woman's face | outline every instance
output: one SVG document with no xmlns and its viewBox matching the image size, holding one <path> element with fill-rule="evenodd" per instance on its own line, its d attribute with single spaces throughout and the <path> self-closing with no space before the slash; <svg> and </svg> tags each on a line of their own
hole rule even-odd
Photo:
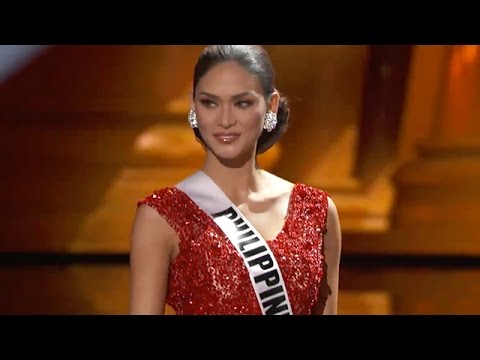
<svg viewBox="0 0 480 360">
<path fill-rule="evenodd" d="M 274 94 L 267 105 L 262 86 L 258 78 L 234 61 L 229 61 L 218 64 L 207 72 L 199 81 L 196 88 L 192 107 L 196 112 L 199 131 L 205 143 L 208 150 L 221 160 L 227 161 L 244 160 L 254 157 L 257 142 L 263 130 L 264 119 L 266 111 L 271 109 L 275 111 L 275 101 L 278 95 Z"/>
</svg>

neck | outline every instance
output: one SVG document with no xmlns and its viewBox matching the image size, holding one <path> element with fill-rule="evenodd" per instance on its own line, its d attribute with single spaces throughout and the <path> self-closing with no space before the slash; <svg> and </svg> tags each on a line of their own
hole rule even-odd
<svg viewBox="0 0 480 360">
<path fill-rule="evenodd" d="M 256 161 L 255 157 L 234 166 L 223 163 L 214 156 L 209 153 L 202 169 L 202 171 L 205 173 L 217 184 L 231 201 L 237 205 L 246 202 L 247 198 L 250 193 L 259 191 L 261 187 L 263 176 L 261 170 L 256 167 Z"/>
</svg>

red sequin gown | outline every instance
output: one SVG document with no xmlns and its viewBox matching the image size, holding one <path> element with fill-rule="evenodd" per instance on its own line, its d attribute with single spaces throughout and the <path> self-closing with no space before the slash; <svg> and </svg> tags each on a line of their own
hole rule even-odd
<svg viewBox="0 0 480 360">
<path fill-rule="evenodd" d="M 157 191 L 138 202 L 137 206 L 147 204 L 158 211 L 178 234 L 180 253 L 171 261 L 166 302 L 179 314 L 213 314 L 222 315 L 242 314 L 261 315 L 261 311 L 247 270 L 240 255 L 212 218 L 203 211 L 182 191 L 174 187 L 169 187 Z M 323 237 L 325 232 L 328 206 L 328 196 L 325 192 L 303 184 L 295 184 L 290 197 L 286 220 L 280 233 L 273 239 L 267 240 L 271 250 L 275 257 L 283 276 L 294 314 L 309 314 L 318 298 L 320 284 L 323 274 Z"/>
</svg>

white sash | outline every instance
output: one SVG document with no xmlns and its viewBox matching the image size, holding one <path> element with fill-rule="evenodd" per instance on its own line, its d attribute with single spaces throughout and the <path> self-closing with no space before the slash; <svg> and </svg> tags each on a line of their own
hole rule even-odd
<svg viewBox="0 0 480 360">
<path fill-rule="evenodd" d="M 264 315 L 293 315 L 292 310 L 284 281 L 277 262 L 267 243 L 253 226 L 208 175 L 202 171 L 198 172 L 179 183 L 176 187 L 185 193 L 204 211 L 211 216 L 240 254 L 249 273 L 251 281 L 261 309 Z"/>
</svg>

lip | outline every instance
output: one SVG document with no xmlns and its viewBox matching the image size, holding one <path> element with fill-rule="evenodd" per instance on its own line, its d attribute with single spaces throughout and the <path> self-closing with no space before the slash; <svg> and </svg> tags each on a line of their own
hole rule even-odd
<svg viewBox="0 0 480 360">
<path fill-rule="evenodd" d="M 237 140 L 240 136 L 240 134 L 238 133 L 217 133 L 213 135 L 220 143 L 224 144 L 228 144 L 232 143 Z"/>
</svg>

